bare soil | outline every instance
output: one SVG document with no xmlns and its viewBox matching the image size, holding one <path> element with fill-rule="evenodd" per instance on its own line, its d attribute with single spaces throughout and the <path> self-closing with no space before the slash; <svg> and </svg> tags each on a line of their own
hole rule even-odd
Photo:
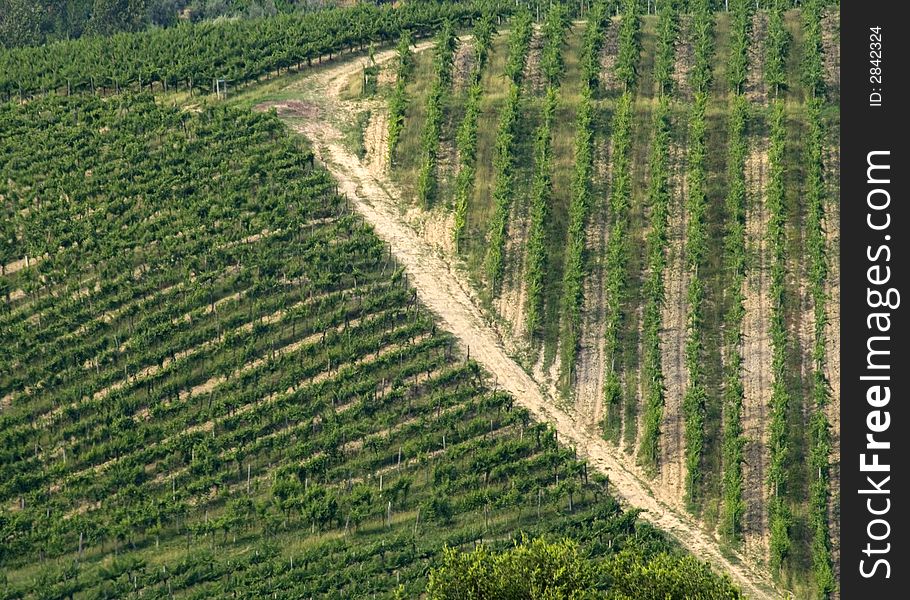
<svg viewBox="0 0 910 600">
<path fill-rule="evenodd" d="M 767 105 L 768 101 L 768 92 L 764 76 L 766 44 L 768 23 L 768 14 L 763 11 L 756 11 L 752 18 L 750 44 L 748 49 L 749 57 L 746 82 L 744 92 L 748 100 L 752 103 Z"/>
<path fill-rule="evenodd" d="M 541 58 L 544 41 L 540 27 L 535 25 L 532 32 L 532 36 L 530 41 L 528 54 L 524 68 L 524 79 L 527 92 L 535 94 L 541 91 L 545 85 L 543 73 L 541 69 Z"/>
<path fill-rule="evenodd" d="M 694 49 L 691 30 L 692 18 L 690 14 L 681 14 L 679 20 L 679 32 L 676 43 L 674 68 L 672 77 L 680 98 L 690 100 L 694 93 L 689 83 L 689 73 L 694 65 Z"/>
<path fill-rule="evenodd" d="M 824 154 L 824 163 L 825 183 L 828 191 L 823 223 L 826 239 L 828 263 L 828 274 L 825 285 L 827 322 L 825 327 L 826 347 L 826 377 L 831 386 L 830 402 L 827 408 L 826 413 L 830 426 L 831 442 L 829 489 L 831 493 L 828 510 L 829 531 L 835 568 L 835 575 L 839 581 L 840 559 L 840 523 L 839 508 L 840 466 L 839 462 L 841 438 L 840 407 L 840 380 L 841 374 L 840 351 L 840 257 L 839 249 L 840 213 L 839 175 L 840 171 L 840 149 L 836 142 Z"/>
<path fill-rule="evenodd" d="M 768 466 L 766 414 L 769 405 L 772 376 L 770 369 L 772 354 L 770 336 L 771 301 L 769 295 L 770 277 L 766 243 L 766 235 L 769 216 L 765 201 L 768 166 L 768 139 L 751 140 L 745 166 L 747 191 L 746 238 L 748 264 L 744 286 L 743 353 L 744 396 L 742 417 L 743 431 L 746 440 L 743 469 L 745 513 L 744 518 L 745 551 L 755 557 L 766 557 L 768 551 L 767 518 L 767 502 L 768 492 L 765 479 Z"/>
<path fill-rule="evenodd" d="M 822 50 L 825 85 L 832 98 L 836 100 L 840 93 L 840 15 L 838 10 L 832 7 L 824 10 L 821 23 L 822 29 Z"/>
<path fill-rule="evenodd" d="M 618 19 L 613 19 L 606 30 L 600 56 L 600 73 L 602 86 L 609 93 L 617 93 L 621 90 L 621 86 L 615 75 L 615 64 L 617 60 L 619 48 L 619 28 Z"/>
<path fill-rule="evenodd" d="M 598 427 L 603 416 L 603 388 L 606 369 L 604 344 L 606 335 L 605 250 L 610 236 L 603 195 L 596 195 L 585 232 L 588 269 L 583 284 L 583 296 L 582 317 L 579 348 L 576 357 L 574 392 L 575 416 L 592 428 Z"/>
<path fill-rule="evenodd" d="M 660 482 L 663 493 L 670 498 L 677 507 L 682 507 L 685 488 L 685 454 L 683 402 L 688 380 L 685 362 L 685 348 L 687 328 L 687 291 L 689 279 L 685 264 L 685 234 L 687 225 L 686 212 L 684 206 L 687 193 L 683 149 L 679 144 L 671 143 L 669 150 L 671 173 L 669 183 L 672 196 L 668 219 L 668 259 L 664 273 L 665 300 L 662 308 L 661 357 L 665 381 L 665 402 L 660 439 Z"/>
<path fill-rule="evenodd" d="M 473 68 L 475 60 L 473 44 L 463 39 L 459 39 L 459 43 L 454 57 L 453 82 L 453 88 L 456 93 L 463 92 L 468 86 L 470 82 L 470 74 Z"/>
</svg>

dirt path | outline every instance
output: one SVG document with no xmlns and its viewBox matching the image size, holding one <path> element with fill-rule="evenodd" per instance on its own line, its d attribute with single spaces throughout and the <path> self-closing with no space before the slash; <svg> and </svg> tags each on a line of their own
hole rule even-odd
<svg viewBox="0 0 910 600">
<path fill-rule="evenodd" d="M 766 83 L 764 75 L 765 71 L 765 59 L 768 19 L 767 13 L 760 11 L 753 14 L 751 27 L 750 44 L 748 49 L 749 59 L 746 82 L 744 92 L 750 102 L 765 105 L 769 102 Z"/>
<path fill-rule="evenodd" d="M 600 70 L 602 85 L 607 94 L 618 94 L 621 90 L 621 86 L 616 77 L 615 70 L 615 65 L 618 56 L 619 42 L 619 17 L 612 19 L 608 26 L 604 35 L 604 40 L 599 59 L 600 61 Z"/>
<path fill-rule="evenodd" d="M 35 266 L 47 257 L 47 255 L 35 257 L 29 257 L 27 256 L 2 266 L 3 276 L 9 276 L 14 274 L 23 269 Z"/>
<path fill-rule="evenodd" d="M 696 556 L 710 562 L 731 575 L 750 597 L 764 599 L 776 598 L 769 575 L 738 561 L 728 560 L 714 536 L 707 533 L 689 517 L 676 511 L 656 497 L 649 485 L 630 470 L 627 457 L 602 439 L 598 432 L 556 407 L 555 401 L 544 395 L 538 385 L 506 352 L 501 339 L 475 302 L 469 288 L 432 245 L 404 221 L 398 199 L 393 194 L 394 188 L 383 174 L 373 172 L 345 147 L 342 132 L 328 119 L 306 119 L 292 125 L 311 141 L 316 154 L 338 180 L 340 191 L 348 195 L 355 209 L 372 225 L 379 236 L 388 242 L 395 257 L 405 268 L 423 303 L 440 317 L 442 326 L 455 335 L 464 349 L 498 379 L 499 386 L 509 391 L 537 420 L 553 424 L 564 442 L 577 448 L 592 466 L 609 475 L 616 494 L 632 506 L 646 510 L 643 517 L 678 540 Z M 358 60 L 315 73 L 300 89 L 303 99 L 333 105 L 326 115 L 345 115 L 344 102 L 334 102 L 346 82 L 362 68 Z M 378 61 L 390 60 L 395 51 L 385 51 L 377 54 Z"/>
<path fill-rule="evenodd" d="M 664 274 L 665 299 L 662 308 L 661 357 L 665 378 L 665 404 L 660 439 L 661 446 L 660 469 L 661 486 L 665 493 L 671 497 L 678 507 L 682 507 L 685 474 L 683 398 L 686 390 L 687 376 L 685 357 L 688 276 L 685 266 L 685 233 L 687 225 L 684 204 L 687 193 L 685 171 L 681 147 L 674 142 L 669 149 L 671 173 L 669 184 L 672 196 L 668 219 L 668 259 Z"/>
<path fill-rule="evenodd" d="M 519 196 L 512 202 L 504 247 L 504 261 L 505 267 L 499 293 L 493 298 L 493 305 L 504 326 L 513 339 L 522 340 L 526 338 L 527 285 L 524 276 L 526 266 L 528 233 L 530 224 L 529 213 L 526 199 Z"/>
<path fill-rule="evenodd" d="M 576 418 L 593 428 L 598 428 L 603 412 L 605 361 L 604 345 L 606 336 L 605 261 L 604 251 L 607 245 L 609 228 L 607 222 L 603 196 L 599 195 L 595 200 L 586 230 L 586 247 L 589 269 L 583 283 L 583 302 L 579 349 L 576 358 L 574 394 Z"/>
<path fill-rule="evenodd" d="M 674 57 L 674 68 L 672 76 L 679 98 L 686 101 L 691 100 L 693 93 L 689 80 L 689 74 L 694 64 L 694 48 L 692 35 L 692 17 L 688 14 L 680 14 L 679 19 L 679 30 Z"/>
<path fill-rule="evenodd" d="M 822 28 L 822 49 L 824 76 L 825 85 L 832 101 L 836 104 L 840 94 L 840 14 L 838 10 L 829 8 L 823 11 L 821 24 Z"/>
<path fill-rule="evenodd" d="M 770 368 L 772 355 L 770 337 L 770 299 L 769 295 L 770 277 L 765 240 L 769 218 L 764 199 L 768 167 L 767 138 L 763 136 L 757 140 L 752 140 L 745 164 L 747 193 L 746 239 L 748 267 L 744 285 L 743 354 L 744 397 L 742 419 L 744 435 L 746 439 L 743 470 L 745 513 L 745 545 L 747 553 L 756 557 L 766 557 L 768 549 L 765 475 L 767 471 L 768 456 L 767 451 L 766 410 L 770 402 L 770 386 L 772 379 Z"/>
<path fill-rule="evenodd" d="M 831 496 L 829 500 L 829 531 L 835 568 L 835 574 L 839 581 L 840 559 L 839 499 L 840 479 L 840 379 L 841 375 L 840 354 L 840 255 L 839 251 L 840 211 L 839 175 L 840 171 L 840 147 L 836 144 L 827 149 L 824 160 L 826 185 L 829 191 L 824 208 L 825 212 L 823 224 L 828 252 L 828 274 L 825 287 L 827 324 L 825 328 L 826 346 L 826 376 L 831 386 L 831 397 L 826 412 L 831 428 L 831 465 L 829 485 Z"/>
</svg>

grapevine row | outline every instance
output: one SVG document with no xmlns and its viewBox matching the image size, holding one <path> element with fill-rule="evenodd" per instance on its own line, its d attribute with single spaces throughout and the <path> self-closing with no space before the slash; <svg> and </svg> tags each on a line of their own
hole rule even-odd
<svg viewBox="0 0 910 600">
<path fill-rule="evenodd" d="M 649 162 L 648 202 L 651 208 L 650 224 L 651 228 L 646 241 L 647 251 L 646 263 L 647 275 L 643 283 L 644 304 L 642 316 L 642 380 L 644 384 L 644 411 L 638 453 L 639 462 L 647 469 L 655 472 L 659 468 L 661 424 L 665 402 L 664 376 L 661 351 L 662 311 L 665 298 L 664 275 L 667 259 L 669 204 L 668 157 L 670 141 L 670 108 L 669 97 L 673 93 L 674 83 L 672 76 L 674 68 L 675 45 L 679 27 L 677 7 L 672 3 L 661 7 L 657 23 L 658 37 L 653 70 L 657 96 L 660 100 L 654 115 L 653 130 Z"/>
<path fill-rule="evenodd" d="M 599 53 L 604 41 L 605 32 L 609 21 L 605 3 L 596 3 L 589 12 L 580 59 L 582 75 L 582 88 L 575 123 L 574 158 L 575 162 L 572 183 L 572 196 L 570 204 L 562 287 L 560 344 L 562 369 L 567 380 L 571 381 L 580 336 L 583 283 L 585 267 L 585 231 L 591 200 L 591 178 L 594 167 L 594 117 L 593 96 L 599 84 Z"/>
<path fill-rule="evenodd" d="M 765 57 L 765 69 L 764 76 L 766 84 L 773 92 L 774 97 L 778 97 L 787 87 L 786 63 L 791 41 L 784 24 L 784 0 L 773 0 L 769 10 L 769 15 Z"/>
<path fill-rule="evenodd" d="M 409 31 L 404 31 L 399 40 L 397 48 L 398 58 L 396 72 L 396 84 L 389 102 L 388 149 L 390 163 L 394 161 L 395 153 L 401 134 L 404 128 L 405 117 L 408 101 L 406 91 L 408 79 L 413 69 L 413 55 L 410 48 L 413 43 L 412 37 Z"/>
<path fill-rule="evenodd" d="M 836 588 L 828 518 L 828 505 L 830 497 L 830 456 L 831 450 L 830 425 L 826 413 L 830 400 L 831 389 L 825 373 L 827 361 L 827 349 L 826 328 L 828 324 L 826 284 L 829 273 L 828 269 L 826 240 L 823 228 L 824 216 L 823 146 L 824 132 L 821 112 L 825 89 L 822 64 L 821 13 L 823 3 L 819 0 L 809 0 L 802 8 L 805 53 L 803 67 L 804 84 L 811 95 L 807 103 L 806 122 L 808 126 L 806 141 L 805 200 L 807 206 L 806 229 L 806 246 L 809 257 L 809 281 L 814 313 L 813 373 L 811 386 L 813 411 L 809 425 L 809 526 L 811 534 L 811 551 L 816 588 L 822 598 L 830 597 Z"/>
<path fill-rule="evenodd" d="M 460 249 L 462 240 L 467 223 L 467 215 L 469 200 L 474 190 L 474 182 L 476 170 L 477 134 L 478 121 L 483 90 L 481 80 L 487 64 L 493 37 L 493 25 L 490 17 L 484 17 L 476 23 L 474 30 L 474 60 L 469 81 L 468 93 L 465 103 L 465 113 L 456 135 L 456 144 L 459 161 L 459 166 L 454 185 L 455 208 L 453 238 L 456 251 Z"/>
<path fill-rule="evenodd" d="M 786 244 L 784 227 L 786 220 L 784 201 L 784 159 L 786 140 L 786 118 L 784 104 L 779 100 L 772 103 L 770 116 L 771 124 L 769 159 L 770 168 L 767 195 L 769 221 L 766 235 L 771 249 L 771 321 L 770 325 L 772 356 L 772 371 L 771 416 L 769 427 L 769 461 L 768 484 L 770 488 L 769 517 L 771 564 L 776 570 L 780 569 L 791 548 L 791 533 L 792 519 L 787 502 L 787 487 L 790 441 L 788 418 L 790 395 L 786 385 L 787 334 L 784 311 L 786 264 Z"/>
<path fill-rule="evenodd" d="M 667 234 L 669 207 L 668 160 L 670 137 L 669 104 L 667 97 L 663 95 L 654 116 L 653 134 L 650 154 L 648 200 L 651 207 L 650 223 L 651 227 L 647 241 L 647 277 L 644 283 L 645 302 L 642 319 L 643 339 L 642 376 L 645 387 L 643 426 L 638 454 L 640 462 L 648 469 L 656 471 L 659 465 L 660 451 L 659 439 L 665 399 L 664 379 L 661 352 L 662 311 L 665 297 L 664 276 L 667 259 Z"/>
<path fill-rule="evenodd" d="M 723 316 L 724 336 L 722 342 L 725 348 L 723 364 L 723 419 L 722 476 L 723 494 L 721 532 L 728 540 L 737 541 L 742 537 L 745 504 L 743 498 L 743 468 L 745 439 L 743 435 L 742 413 L 744 399 L 742 338 L 745 311 L 743 291 L 746 279 L 746 236 L 745 232 L 746 198 L 745 166 L 747 151 L 746 133 L 749 120 L 749 104 L 743 93 L 749 65 L 748 50 L 751 36 L 752 4 L 747 0 L 735 0 L 731 7 L 730 55 L 727 70 L 728 84 L 732 94 L 729 109 L 728 133 L 726 219 L 724 246 L 724 263 L 729 279 L 725 298 L 726 310 Z"/>
<path fill-rule="evenodd" d="M 629 212 L 632 198 L 632 178 L 631 167 L 632 131 L 634 108 L 633 91 L 637 82 L 637 64 L 640 52 L 640 21 L 637 2 L 629 1 L 623 5 L 624 12 L 620 20 L 619 47 L 616 68 L 617 76 L 625 90 L 617 102 L 611 122 L 611 162 L 612 176 L 607 211 L 612 223 L 605 253 L 605 278 L 606 330 L 604 351 L 606 370 L 603 390 L 606 413 L 604 420 L 604 434 L 607 439 L 617 440 L 621 429 L 622 419 L 619 412 L 622 401 L 622 394 L 619 370 L 624 352 L 621 334 L 627 316 L 625 307 L 628 291 L 630 244 L 627 235 L 630 224 Z"/>
<path fill-rule="evenodd" d="M 747 99 L 735 92 L 731 101 L 728 144 L 728 191 L 726 200 L 727 224 L 724 245 L 726 269 L 730 278 L 728 285 L 727 310 L 724 316 L 725 339 L 723 435 L 723 516 L 721 530 L 730 540 L 739 540 L 742 534 L 745 506 L 743 498 L 743 453 L 745 441 L 743 436 L 742 413 L 744 397 L 742 340 L 745 311 L 743 291 L 746 279 L 746 238 L 745 231 L 746 197 L 745 165 L 747 150 L 746 133 L 749 109 Z"/>
<path fill-rule="evenodd" d="M 662 97 L 673 93 L 674 84 L 673 75 L 675 64 L 675 58 L 676 42 L 679 29 L 679 15 L 673 1 L 661 6 L 658 18 L 657 30 L 658 38 L 654 61 L 654 78 L 656 86 L 657 95 Z"/>
<path fill-rule="evenodd" d="M 437 176 L 437 154 L 441 136 L 444 117 L 443 96 L 449 92 L 452 82 L 452 72 L 457 39 L 451 23 L 447 21 L 438 35 L 434 58 L 434 79 L 428 95 L 426 111 L 426 118 L 422 141 L 423 159 L 418 176 L 417 189 L 418 199 L 424 207 L 429 207 L 436 198 L 438 185 Z"/>
<path fill-rule="evenodd" d="M 568 22 L 567 12 L 561 3 L 553 3 L 543 26 L 545 41 L 542 53 L 541 66 L 547 80 L 547 89 L 543 107 L 542 121 L 536 132 L 534 147 L 534 172 L 531 191 L 529 232 L 527 246 L 526 282 L 527 286 L 526 313 L 526 327 L 529 337 L 536 336 L 543 311 L 544 279 L 548 257 L 547 231 L 549 216 L 549 206 L 552 196 L 552 127 L 559 101 L 559 87 L 564 65 L 562 55 Z"/>
<path fill-rule="evenodd" d="M 713 76 L 711 61 L 714 54 L 714 17 L 707 0 L 697 0 L 692 7 L 693 14 L 695 64 L 690 74 L 690 84 L 696 95 L 689 116 L 689 143 L 687 171 L 686 228 L 685 264 L 690 276 L 687 292 L 687 336 L 685 346 L 685 363 L 688 374 L 688 383 L 682 402 L 684 416 L 685 462 L 684 493 L 689 509 L 696 509 L 701 503 L 701 489 L 704 478 L 702 470 L 702 455 L 705 443 L 706 396 L 703 341 L 704 333 L 704 283 L 698 272 L 705 266 L 707 247 L 707 226 L 705 213 L 707 209 L 706 136 L 706 113 L 708 96 Z"/>
<path fill-rule="evenodd" d="M 627 237 L 632 186 L 631 173 L 631 160 L 633 101 L 631 92 L 626 92 L 619 98 L 612 120 L 612 147 L 611 158 L 612 176 L 608 207 L 608 211 L 613 221 L 606 249 L 605 295 L 606 299 L 606 334 L 604 350 L 606 369 L 603 394 L 606 411 L 604 423 L 605 438 L 617 441 L 621 428 L 620 408 L 622 400 L 622 392 L 619 369 L 622 362 L 620 355 L 623 351 L 621 340 L 621 332 L 626 315 L 623 309 L 627 289 L 629 246 Z"/>
<path fill-rule="evenodd" d="M 499 288 L 504 267 L 504 255 L 508 221 L 514 189 L 515 146 L 519 127 L 521 92 L 524 66 L 528 51 L 532 33 L 532 17 L 529 11 L 520 11 L 514 15 L 509 42 L 509 49 L 505 72 L 508 84 L 508 93 L 505 104 L 501 111 L 494 152 L 494 175 L 492 197 L 494 212 L 490 222 L 487 253 L 485 259 L 485 272 L 493 295 Z"/>
</svg>

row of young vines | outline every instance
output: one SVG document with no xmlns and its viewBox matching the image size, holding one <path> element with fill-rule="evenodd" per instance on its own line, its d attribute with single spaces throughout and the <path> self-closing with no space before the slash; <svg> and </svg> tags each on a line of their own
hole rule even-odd
<svg viewBox="0 0 910 600">
<path fill-rule="evenodd" d="M 575 125 L 574 156 L 575 160 L 572 183 L 572 197 L 570 202 L 562 287 L 560 335 L 561 359 L 564 379 L 571 382 L 581 329 L 581 309 L 583 298 L 585 231 L 591 200 L 591 177 L 594 167 L 594 120 L 593 95 L 599 84 L 600 67 L 599 56 L 609 19 L 605 4 L 597 2 L 588 13 L 588 23 L 584 34 L 580 60 L 582 83 L 581 97 L 578 106 Z"/>
<path fill-rule="evenodd" d="M 836 588 L 828 518 L 830 493 L 830 455 L 832 447 L 826 411 L 831 399 L 831 389 L 826 375 L 827 357 L 826 328 L 828 324 L 826 283 L 828 278 L 827 246 L 823 224 L 825 217 L 823 162 L 824 121 L 821 113 L 826 90 L 823 75 L 822 34 L 821 29 L 823 1 L 810 0 L 803 5 L 804 56 L 802 68 L 803 82 L 811 97 L 807 100 L 806 121 L 808 128 L 805 160 L 806 246 L 809 262 L 809 282 L 814 314 L 813 366 L 811 390 L 813 412 L 809 424 L 809 463 L 811 480 L 809 487 L 809 526 L 812 545 L 811 549 L 816 588 L 821 597 L 829 597 Z"/>
<path fill-rule="evenodd" d="M 749 66 L 748 52 L 752 19 L 751 2 L 747 0 L 735 0 L 731 6 L 731 35 L 727 77 L 732 96 L 729 106 L 727 169 L 728 187 L 726 202 L 727 221 L 724 244 L 725 265 L 728 276 L 723 342 L 725 347 L 723 400 L 723 513 L 720 530 L 729 541 L 737 541 L 742 538 L 745 507 L 743 496 L 743 467 L 745 439 L 743 435 L 742 413 L 745 395 L 743 379 L 743 324 L 745 315 L 746 247 L 746 190 L 745 167 L 747 151 L 746 133 L 749 121 L 749 104 L 743 93 Z"/>
<path fill-rule="evenodd" d="M 492 20 L 488 16 L 479 20 L 474 27 L 474 61 L 470 75 L 467 97 L 465 101 L 465 113 L 456 135 L 456 144 L 459 162 L 459 166 L 454 185 L 454 193 L 455 201 L 453 239 L 456 253 L 460 248 L 467 222 L 469 200 L 474 190 L 474 182 L 476 170 L 477 136 L 478 121 L 483 93 L 482 79 L 488 60 L 494 32 Z"/>
<path fill-rule="evenodd" d="M 437 172 L 437 158 L 444 117 L 443 97 L 451 89 L 454 58 L 457 41 L 452 23 L 447 22 L 440 31 L 437 40 L 434 59 L 434 78 L 427 98 L 426 121 L 423 131 L 422 148 L 423 158 L 418 176 L 417 187 L 417 198 L 425 208 L 431 205 L 436 196 L 438 187 Z"/>
<path fill-rule="evenodd" d="M 491 291 L 494 295 L 501 285 L 509 214 L 512 204 L 514 189 L 514 179 L 513 172 L 516 158 L 515 154 L 516 138 L 519 129 L 521 92 L 524 68 L 531 38 L 533 21 L 530 12 L 523 10 L 514 14 L 509 41 L 509 49 L 505 72 L 508 83 L 508 94 L 501 112 L 495 145 L 493 190 L 492 195 L 494 210 L 490 225 L 487 254 L 485 260 L 485 270 Z"/>
<path fill-rule="evenodd" d="M 394 162 L 395 154 L 405 123 L 405 115 L 408 104 L 406 89 L 409 78 L 413 70 L 413 54 L 411 50 L 413 39 L 410 33 L 406 31 L 400 37 L 397 48 L 398 57 L 396 68 L 396 83 L 388 105 L 388 149 L 390 163 Z"/>
<path fill-rule="evenodd" d="M 673 77 L 676 39 L 679 27 L 679 16 L 675 6 L 671 4 L 662 8 L 658 18 L 658 37 L 653 71 L 656 93 L 660 100 L 653 118 L 653 130 L 649 162 L 648 203 L 651 207 L 650 222 L 651 227 L 647 239 L 646 277 L 643 284 L 644 304 L 642 316 L 642 379 L 644 388 L 644 411 L 638 451 L 638 460 L 646 470 L 656 473 L 659 467 L 661 424 L 664 416 L 665 386 L 661 349 L 662 311 L 665 299 L 664 279 L 667 260 L 669 209 L 670 196 L 668 159 L 671 135 L 670 99 L 673 89 Z"/>
<path fill-rule="evenodd" d="M 706 0 L 700 0 L 692 6 L 695 43 L 695 63 L 689 81 L 695 95 L 689 116 L 689 140 L 687 172 L 688 193 L 685 200 L 686 224 L 685 264 L 690 276 L 687 292 L 687 337 L 685 347 L 685 364 L 688 374 L 688 382 L 682 404 L 685 420 L 685 499 L 691 510 L 700 507 L 704 475 L 702 468 L 703 451 L 705 443 L 706 396 L 703 339 L 704 333 L 704 282 L 700 276 L 700 270 L 704 268 L 707 249 L 707 225 L 705 215 L 707 206 L 706 171 L 706 108 L 713 75 L 711 65 L 714 47 L 714 17 Z"/>
<path fill-rule="evenodd" d="M 527 247 L 526 281 L 527 287 L 526 314 L 526 327 L 530 337 L 537 335 L 543 308 L 545 270 L 548 260 L 548 245 L 547 232 L 553 188 L 552 175 L 552 127 L 559 102 L 559 88 L 564 68 L 563 51 L 568 23 L 568 15 L 564 5 L 554 2 L 549 10 L 543 27 L 544 43 L 541 59 L 541 67 L 547 83 L 541 123 L 537 129 L 534 144 L 534 171 L 530 202 L 530 220 Z"/>
<path fill-rule="evenodd" d="M 770 263 L 771 282 L 770 287 L 771 312 L 770 327 L 772 358 L 771 370 L 772 384 L 770 405 L 768 486 L 769 490 L 768 517 L 770 541 L 770 560 L 772 568 L 779 572 L 791 549 L 792 514 L 787 502 L 788 462 L 790 458 L 790 431 L 788 416 L 791 398 L 786 384 L 787 332 L 785 318 L 786 239 L 785 232 L 785 191 L 786 113 L 781 94 L 787 87 L 786 62 L 790 44 L 790 36 L 784 25 L 783 6 L 776 1 L 769 9 L 765 72 L 765 82 L 775 96 L 768 114 L 770 122 L 769 177 L 766 196 L 767 208 L 769 215 L 766 238 L 771 250 Z"/>
<path fill-rule="evenodd" d="M 626 316 L 625 303 L 627 292 L 630 249 L 627 236 L 630 225 L 629 213 L 632 197 L 631 153 L 632 149 L 632 129 L 634 109 L 634 90 L 637 80 L 637 64 L 640 52 L 640 18 L 636 1 L 623 4 L 625 11 L 620 20 L 618 57 L 616 64 L 616 74 L 625 89 L 617 102 L 611 122 L 611 186 L 607 206 L 608 217 L 612 221 L 606 249 L 605 294 L 606 302 L 606 327 L 604 351 L 606 370 L 603 389 L 605 410 L 603 426 L 605 439 L 617 441 L 623 424 L 620 409 L 622 402 L 621 368 L 624 349 L 621 334 Z"/>
</svg>

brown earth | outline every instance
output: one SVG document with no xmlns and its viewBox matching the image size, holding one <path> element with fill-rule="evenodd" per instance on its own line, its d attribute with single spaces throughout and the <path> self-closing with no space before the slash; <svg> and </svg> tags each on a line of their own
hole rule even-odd
<svg viewBox="0 0 910 600">
<path fill-rule="evenodd" d="M 743 434 L 746 439 L 743 469 L 745 513 L 744 518 L 745 551 L 751 556 L 762 559 L 768 555 L 766 471 L 768 466 L 766 415 L 770 401 L 772 375 L 770 370 L 772 353 L 770 335 L 771 301 L 769 296 L 770 274 L 765 240 L 769 215 L 765 204 L 768 164 L 768 141 L 766 137 L 750 140 L 745 166 L 747 194 L 746 231 L 747 269 L 743 292 L 745 313 L 743 320 L 743 375 L 744 393 L 742 417 Z"/>
<path fill-rule="evenodd" d="M 745 95 L 750 102 L 763 105 L 768 104 L 768 94 L 764 74 L 765 57 L 768 21 L 768 14 L 763 11 L 757 11 L 752 18 L 750 42 L 748 50 L 749 58 L 747 73 L 747 78 L 744 90 Z"/>
<path fill-rule="evenodd" d="M 661 358 L 665 381 L 665 403 L 660 431 L 660 482 L 663 493 L 678 507 L 682 507 L 685 488 L 685 460 L 684 419 L 682 404 L 687 385 L 687 371 L 685 363 L 685 347 L 687 331 L 687 292 L 689 277 L 685 265 L 685 234 L 687 226 L 686 213 L 684 206 L 687 193 L 687 181 L 685 176 L 684 151 L 680 144 L 670 143 L 669 154 L 671 202 L 667 223 L 668 245 L 668 258 L 664 274 L 665 299 L 662 307 Z"/>
<path fill-rule="evenodd" d="M 679 21 L 679 34 L 676 42 L 674 68 L 672 77 L 679 97 L 686 100 L 692 100 L 693 92 L 689 82 L 689 74 L 694 64 L 694 49 L 691 30 L 692 16 L 687 14 L 681 14 Z"/>
</svg>

